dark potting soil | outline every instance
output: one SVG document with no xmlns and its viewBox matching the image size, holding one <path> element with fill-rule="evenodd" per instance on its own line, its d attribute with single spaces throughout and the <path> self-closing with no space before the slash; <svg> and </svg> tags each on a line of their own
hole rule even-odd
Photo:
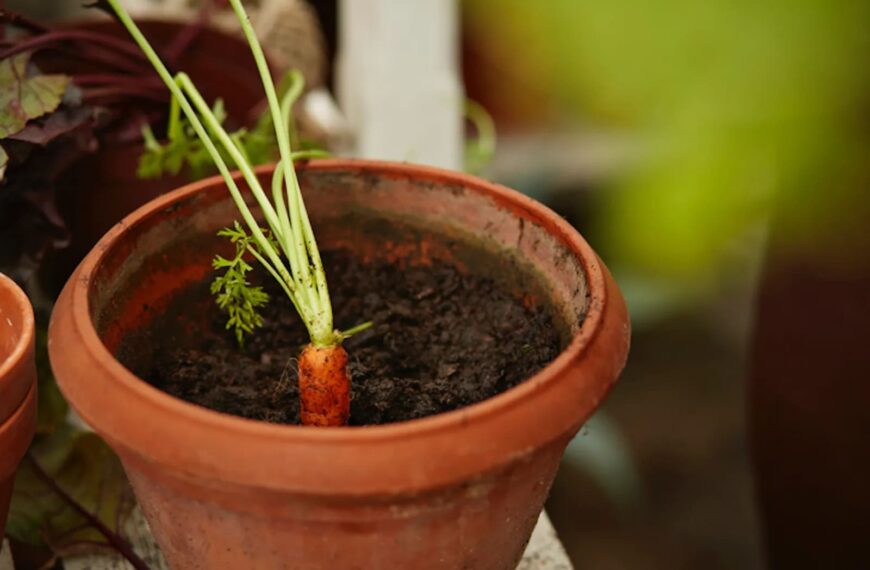
<svg viewBox="0 0 870 570">
<path fill-rule="evenodd" d="M 330 283 L 336 326 L 345 329 L 370 319 L 375 326 L 346 340 L 352 386 L 351 425 L 369 425 L 409 420 L 452 410 L 487 399 L 518 384 L 555 358 L 562 344 L 549 312 L 541 307 L 529 307 L 488 278 L 461 273 L 454 267 L 441 263 L 423 267 L 399 267 L 383 262 L 364 263 L 347 252 L 324 252 L 324 264 Z M 306 332 L 287 298 L 271 279 L 263 284 L 272 297 L 263 314 L 266 323 L 239 348 L 232 334 L 224 329 L 225 317 L 215 307 L 208 330 L 196 330 L 196 338 L 158 340 L 150 372 L 144 375 L 153 385 L 181 399 L 225 413 L 278 423 L 299 423 L 298 393 L 294 358 L 307 340 Z"/>
</svg>

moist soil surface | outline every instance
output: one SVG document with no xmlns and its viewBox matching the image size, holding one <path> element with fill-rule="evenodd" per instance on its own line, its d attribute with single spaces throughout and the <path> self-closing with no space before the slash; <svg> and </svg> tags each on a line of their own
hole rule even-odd
<svg viewBox="0 0 870 570">
<path fill-rule="evenodd" d="M 347 252 L 332 251 L 323 253 L 338 328 L 345 329 L 371 319 L 373 327 L 346 340 L 352 386 L 350 425 L 370 425 L 409 420 L 449 411 L 487 399 L 522 382 L 556 357 L 562 346 L 550 314 L 542 307 L 530 306 L 488 278 L 466 274 L 444 263 L 403 268 L 384 262 L 364 263 Z M 158 341 L 150 370 L 141 372 L 153 385 L 178 398 L 221 412 L 263 421 L 292 424 L 300 421 L 295 359 L 308 337 L 291 304 L 272 280 L 262 282 L 272 299 L 263 312 L 264 326 L 247 338 L 244 348 L 240 348 L 231 332 L 224 329 L 225 317 L 211 302 L 206 331 L 198 327 L 195 335 Z M 178 318 L 171 309 L 162 319 Z M 207 282 L 198 287 L 207 295 Z"/>
</svg>

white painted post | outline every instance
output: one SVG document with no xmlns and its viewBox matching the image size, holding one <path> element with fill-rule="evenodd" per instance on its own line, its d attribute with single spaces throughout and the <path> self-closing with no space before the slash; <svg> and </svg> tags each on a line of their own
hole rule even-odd
<svg viewBox="0 0 870 570">
<path fill-rule="evenodd" d="M 455 0 L 341 0 L 339 15 L 339 54 L 337 64 L 337 91 L 340 105 L 353 132 L 354 144 L 349 154 L 360 157 L 414 162 L 456 169 L 462 168 L 463 148 L 463 113 L 464 97 L 458 70 L 458 8 Z"/>
</svg>

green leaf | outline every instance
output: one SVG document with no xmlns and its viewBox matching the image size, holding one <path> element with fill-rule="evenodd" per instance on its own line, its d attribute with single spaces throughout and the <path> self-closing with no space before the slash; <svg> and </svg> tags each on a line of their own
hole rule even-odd
<svg viewBox="0 0 870 570">
<path fill-rule="evenodd" d="M 30 53 L 22 53 L 0 61 L 0 98 L 0 140 L 22 130 L 29 121 L 40 117 L 56 110 L 70 81 L 69 76 L 61 75 L 29 74 L 28 67 Z"/>
<path fill-rule="evenodd" d="M 119 460 L 98 436 L 66 425 L 50 436 L 40 438 L 31 449 L 32 456 L 61 489 L 109 528 L 118 532 L 135 503 Z M 8 535 L 18 541 L 37 546 L 48 546 L 58 556 L 98 551 L 109 549 L 102 534 L 91 525 L 87 518 L 76 511 L 40 475 L 36 467 L 26 459 L 21 465 L 17 473 L 7 529 Z"/>
<path fill-rule="evenodd" d="M 217 305 L 228 314 L 226 330 L 232 329 L 240 346 L 244 346 L 244 335 L 252 333 L 254 329 L 263 325 L 263 320 L 258 309 L 268 303 L 269 295 L 258 286 L 252 286 L 247 279 L 247 274 L 254 268 L 243 258 L 249 250 L 260 251 L 252 237 L 247 234 L 237 220 L 233 227 L 224 228 L 218 232 L 219 236 L 228 238 L 236 248 L 235 256 L 231 259 L 216 255 L 212 263 L 214 270 L 222 269 L 226 271 L 214 279 L 210 288 L 211 293 L 216 296 Z M 268 240 L 277 248 L 274 238 L 268 230 L 264 229 L 263 232 Z"/>
<path fill-rule="evenodd" d="M 68 406 L 58 387 L 50 365 L 47 346 L 47 330 L 49 318 L 48 310 L 37 310 L 36 325 L 35 349 L 38 384 L 38 411 L 37 434 L 51 434 L 66 425 Z"/>
</svg>

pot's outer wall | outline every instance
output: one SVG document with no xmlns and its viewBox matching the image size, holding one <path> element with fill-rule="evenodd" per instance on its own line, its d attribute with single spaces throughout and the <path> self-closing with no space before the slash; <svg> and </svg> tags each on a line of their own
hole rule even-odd
<svg viewBox="0 0 870 570">
<path fill-rule="evenodd" d="M 36 427 L 36 375 L 34 355 L 34 319 L 31 306 L 25 294 L 6 275 L 0 274 L 0 538 L 3 535 L 10 502 L 15 470 L 28 448 Z"/>
<path fill-rule="evenodd" d="M 519 460 L 509 468 L 460 485 L 419 495 L 347 498 L 315 497 L 224 487 L 217 493 L 181 475 L 154 472 L 147 464 L 125 464 L 145 514 L 165 555 L 175 569 L 252 568 L 335 569 L 514 569 L 519 562 L 547 496 L 568 439 L 562 439 Z"/>
<path fill-rule="evenodd" d="M 322 161 L 309 165 L 300 173 L 307 202 L 320 242 L 353 247 L 361 253 L 423 262 L 434 257 L 474 264 L 449 244 L 454 237 L 467 235 L 533 267 L 539 284 L 572 338 L 556 360 L 526 382 L 490 400 L 438 416 L 391 425 L 362 428 L 313 428 L 273 425 L 224 415 L 176 400 L 139 380 L 110 354 L 128 333 L 143 328 L 171 295 L 208 274 L 214 231 L 236 217 L 222 181 L 215 179 L 197 183 L 148 204 L 110 231 L 78 269 L 58 301 L 50 331 L 52 364 L 62 390 L 78 413 L 119 452 L 159 544 L 173 568 L 295 568 L 318 569 L 369 568 L 455 568 L 508 569 L 518 561 L 556 472 L 564 447 L 600 402 L 625 364 L 629 331 L 625 305 L 606 269 L 579 235 L 555 214 L 524 196 L 473 177 L 417 166 L 361 161 Z M 354 235 L 345 222 L 372 215 L 416 221 L 452 239 L 409 242 L 373 235 Z M 272 171 L 261 168 L 260 175 L 268 182 Z"/>
<path fill-rule="evenodd" d="M 32 308 L 24 292 L 8 277 L 0 273 L 0 426 L 18 409 L 28 393 L 34 380 L 34 320 Z"/>
</svg>

